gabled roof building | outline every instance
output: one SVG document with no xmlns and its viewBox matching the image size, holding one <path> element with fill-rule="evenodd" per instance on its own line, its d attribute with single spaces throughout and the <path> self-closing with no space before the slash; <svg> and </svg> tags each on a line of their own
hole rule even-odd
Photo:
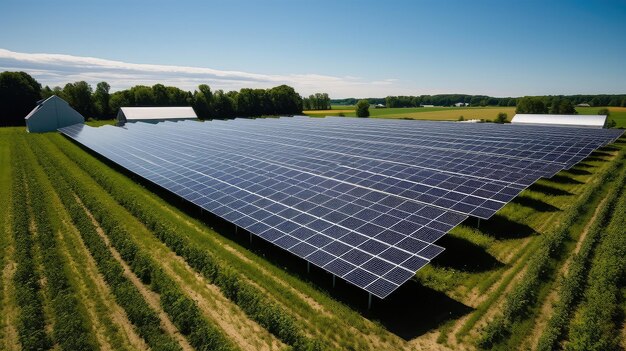
<svg viewBox="0 0 626 351">
<path fill-rule="evenodd" d="M 607 115 L 568 115 L 546 114 L 516 114 L 511 121 L 512 124 L 539 125 L 564 126 L 575 127 L 600 128 L 604 128 L 607 120 Z"/>
<path fill-rule="evenodd" d="M 192 107 L 121 107 L 118 112 L 117 117 L 118 124 L 122 124 L 130 122 L 152 122 L 154 123 L 169 120 L 183 120 L 196 119 L 198 118 Z"/>
<path fill-rule="evenodd" d="M 70 106 L 65 100 L 55 95 L 43 100 L 37 101 L 37 105 L 25 118 L 27 131 L 33 133 L 38 133 L 54 131 L 58 129 L 79 123 L 84 123 L 84 117 Z"/>
</svg>

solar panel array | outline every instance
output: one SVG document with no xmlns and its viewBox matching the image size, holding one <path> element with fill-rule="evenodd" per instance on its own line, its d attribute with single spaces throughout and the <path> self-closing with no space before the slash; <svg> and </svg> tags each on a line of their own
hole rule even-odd
<svg viewBox="0 0 626 351">
<path fill-rule="evenodd" d="M 540 177 L 549 177 L 576 164 L 598 148 L 616 140 L 622 132 L 615 130 L 391 120 L 292 117 L 288 118 L 217 120 L 202 123 L 193 121 L 127 124 L 123 127 L 108 126 L 93 128 L 81 124 L 59 129 L 62 133 L 127 169 L 226 220 L 381 298 L 385 298 L 445 249 L 434 243 L 469 216 L 487 219 Z"/>
</svg>

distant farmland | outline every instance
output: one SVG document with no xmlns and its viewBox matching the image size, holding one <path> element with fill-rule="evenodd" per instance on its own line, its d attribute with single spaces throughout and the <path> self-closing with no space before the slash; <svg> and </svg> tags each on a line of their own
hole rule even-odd
<svg viewBox="0 0 626 351">
<path fill-rule="evenodd" d="M 411 108 L 387 108 L 377 109 L 370 107 L 370 117 L 395 118 L 417 119 L 430 120 L 458 120 L 461 115 L 466 119 L 494 119 L 498 113 L 503 112 L 507 113 L 509 120 L 515 115 L 515 107 L 433 107 Z M 334 105 L 331 110 L 318 110 L 304 111 L 304 114 L 315 117 L 330 116 L 337 116 L 341 114 L 352 117 L 356 116 L 354 110 L 354 106 L 348 106 Z M 617 127 L 626 127 L 626 107 L 606 107 L 610 112 L 610 119 L 616 120 Z M 602 107 L 577 107 L 578 114 L 597 114 Z"/>
<path fill-rule="evenodd" d="M 494 119 L 499 112 L 506 112 L 511 119 L 515 112 L 515 107 L 433 107 L 411 108 L 385 108 L 377 109 L 370 107 L 370 117 L 385 118 L 399 118 L 412 119 L 435 120 L 458 120 L 461 115 L 466 119 Z M 353 107 L 349 106 L 333 106 L 333 110 L 304 111 L 304 114 L 311 116 L 336 116 L 342 113 L 346 116 L 356 116 Z"/>
</svg>

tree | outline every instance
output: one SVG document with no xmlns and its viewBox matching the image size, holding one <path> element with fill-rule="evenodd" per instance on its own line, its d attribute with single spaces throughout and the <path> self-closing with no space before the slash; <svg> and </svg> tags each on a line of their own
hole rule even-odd
<svg viewBox="0 0 626 351">
<path fill-rule="evenodd" d="M 0 109 L 2 112 L 2 116 L 0 120 L 0 125 L 8 126 L 9 125 L 25 125 L 24 117 L 36 106 L 36 102 L 41 99 L 41 85 L 33 78 L 25 72 L 2 72 L 0 75 Z"/>
<path fill-rule="evenodd" d="M 99 82 L 96 87 L 93 98 L 97 115 L 101 118 L 104 118 L 109 116 L 111 112 L 110 105 L 110 95 L 109 93 L 110 89 L 110 85 L 106 82 Z"/>
<path fill-rule="evenodd" d="M 133 105 L 138 106 L 155 106 L 155 98 L 154 93 L 151 87 L 140 85 L 138 85 L 131 88 L 130 90 L 132 94 L 133 101 Z"/>
<path fill-rule="evenodd" d="M 562 99 L 559 104 L 559 113 L 562 114 L 576 114 L 577 112 L 574 106 L 570 100 L 568 99 Z"/>
<path fill-rule="evenodd" d="M 92 95 L 93 91 L 92 87 L 86 81 L 81 81 L 73 83 L 67 83 L 63 88 L 61 97 L 65 99 L 71 107 L 72 107 L 86 118 L 90 117 L 95 111 Z"/>
<path fill-rule="evenodd" d="M 606 115 L 608 119 L 609 115 L 610 117 L 610 112 L 608 108 L 602 108 L 598 110 L 597 114 L 600 115 Z"/>
<path fill-rule="evenodd" d="M 282 85 L 269 89 L 268 93 L 270 97 L 274 110 L 272 114 L 297 114 L 302 112 L 302 99 L 300 95 L 291 87 L 286 85 Z"/>
<path fill-rule="evenodd" d="M 229 118 L 234 116 L 235 112 L 234 107 L 234 103 L 233 99 L 226 94 L 221 90 L 217 90 L 213 95 L 213 108 L 215 115 L 212 117 L 219 118 Z"/>
<path fill-rule="evenodd" d="M 494 120 L 495 123 L 506 123 L 507 121 L 508 116 L 507 113 L 501 112 L 500 112 Z"/>
<path fill-rule="evenodd" d="M 369 110 L 369 105 L 370 107 L 368 100 L 363 99 L 358 101 L 355 107 L 357 117 L 367 117 L 370 115 Z"/>
<path fill-rule="evenodd" d="M 535 97 L 531 97 L 525 96 L 527 97 L 520 98 L 517 102 L 516 113 L 525 114 L 543 114 L 548 113 L 548 110 L 542 99 Z"/>
</svg>

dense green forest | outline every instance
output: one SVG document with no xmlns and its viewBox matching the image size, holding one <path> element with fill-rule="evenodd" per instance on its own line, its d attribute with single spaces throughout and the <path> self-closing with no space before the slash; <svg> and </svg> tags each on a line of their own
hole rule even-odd
<svg viewBox="0 0 626 351">
<path fill-rule="evenodd" d="M 303 98 L 290 86 L 282 85 L 268 89 L 255 89 L 243 88 L 239 91 L 225 92 L 221 90 L 212 91 L 207 84 L 199 85 L 197 90 L 190 92 L 175 87 L 158 84 L 151 86 L 137 85 L 127 89 L 111 93 L 109 84 L 105 82 L 98 83 L 95 88 L 83 81 L 67 84 L 63 87 L 44 87 L 26 72 L 1 72 L 0 77 L 0 108 L 3 112 L 0 125 L 24 125 L 24 118 L 35 106 L 38 100 L 47 98 L 52 95 L 58 95 L 85 117 L 99 119 L 113 118 L 120 106 L 192 106 L 201 119 L 230 118 L 237 116 L 286 115 L 302 113 Z M 328 94 L 317 94 L 310 97 L 305 101 L 321 106 L 329 106 Z"/>
</svg>

